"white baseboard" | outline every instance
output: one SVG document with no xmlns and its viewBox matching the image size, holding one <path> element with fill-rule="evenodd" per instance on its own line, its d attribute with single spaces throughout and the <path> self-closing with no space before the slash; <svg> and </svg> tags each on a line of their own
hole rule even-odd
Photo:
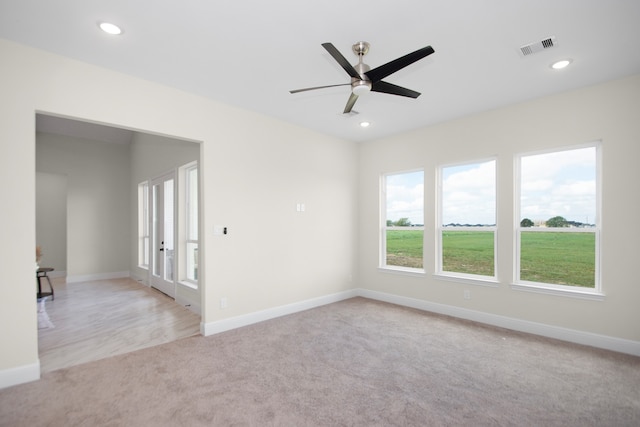
<svg viewBox="0 0 640 427">
<path fill-rule="evenodd" d="M 524 332 L 584 345 L 605 349 L 636 356 L 640 356 L 640 342 L 586 332 L 523 320 L 487 313 L 406 297 L 374 291 L 363 289 L 357 289 L 357 295 L 367 298 L 432 312 L 442 314 L 517 331 Z"/>
<path fill-rule="evenodd" d="M 66 275 L 66 271 L 56 270 L 53 271 L 48 273 L 48 276 L 51 278 L 56 278 L 65 277 Z"/>
<path fill-rule="evenodd" d="M 202 335 L 207 336 L 272 319 L 306 310 L 340 301 L 357 296 L 357 290 L 351 290 L 333 294 L 302 301 L 290 304 L 243 315 L 207 323 L 201 323 L 201 331 Z"/>
<path fill-rule="evenodd" d="M 40 364 L 39 361 L 31 364 L 8 369 L 0 370 L 0 389 L 9 387 L 20 384 L 38 380 L 40 379 Z"/>
<path fill-rule="evenodd" d="M 207 336 L 272 319 L 359 296 L 371 299 L 478 322 L 504 328 L 533 334 L 636 356 L 640 356 L 640 342 L 586 332 L 528 321 L 441 304 L 417 299 L 364 289 L 354 289 L 243 315 L 207 323 L 201 323 L 200 328 L 202 335 Z M 39 362 L 8 369 L 0 370 L 0 389 L 23 383 L 34 381 L 40 379 L 40 366 Z M 105 279 L 105 275 L 92 275 L 88 276 L 75 276 L 82 278 L 78 281 Z M 130 277 L 128 271 L 119 273 L 107 273 L 110 278 Z"/>
<path fill-rule="evenodd" d="M 363 289 L 352 290 L 261 311 L 208 323 L 201 323 L 201 333 L 206 336 L 294 313 L 358 296 L 441 314 L 522 332 L 618 352 L 636 356 L 640 356 L 640 342 L 586 332 L 498 315 L 401 296 Z"/>
<path fill-rule="evenodd" d="M 67 276 L 66 283 L 73 283 L 89 281 L 100 280 L 104 280 L 124 278 L 130 278 L 130 271 L 122 271 L 120 272 L 114 272 L 100 273 L 85 275 Z"/>
</svg>

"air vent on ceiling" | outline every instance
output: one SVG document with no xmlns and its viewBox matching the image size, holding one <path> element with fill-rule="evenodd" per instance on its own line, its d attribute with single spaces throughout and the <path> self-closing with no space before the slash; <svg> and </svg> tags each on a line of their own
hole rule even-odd
<svg viewBox="0 0 640 427">
<path fill-rule="evenodd" d="M 553 47 L 557 45 L 557 41 L 555 35 L 547 38 L 540 41 L 528 44 L 520 47 L 519 51 L 522 56 L 528 56 L 533 54 Z"/>
</svg>

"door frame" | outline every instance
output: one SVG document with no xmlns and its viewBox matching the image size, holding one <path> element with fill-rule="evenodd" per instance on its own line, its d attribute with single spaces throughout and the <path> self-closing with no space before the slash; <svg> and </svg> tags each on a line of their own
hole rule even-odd
<svg viewBox="0 0 640 427">
<path fill-rule="evenodd" d="M 177 175 L 176 170 L 172 170 L 150 180 L 149 209 L 149 223 L 151 227 L 150 239 L 149 276 L 149 285 L 167 295 L 175 300 L 177 283 L 176 272 L 177 247 L 176 243 L 177 233 Z M 171 213 L 173 220 L 170 236 L 166 236 L 165 206 L 165 185 L 167 181 L 172 181 L 172 196 L 173 200 Z M 168 270 L 166 264 L 168 258 L 172 262 Z M 167 271 L 171 272 L 170 280 L 166 279 Z M 168 239 L 170 243 L 168 248 L 165 243 Z M 170 256 L 166 255 L 171 251 Z M 161 190 L 158 194 L 157 189 Z"/>
</svg>

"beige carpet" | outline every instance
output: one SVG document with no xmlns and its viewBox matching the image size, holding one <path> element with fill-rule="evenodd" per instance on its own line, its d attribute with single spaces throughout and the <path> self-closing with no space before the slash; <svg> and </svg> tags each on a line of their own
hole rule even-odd
<svg viewBox="0 0 640 427">
<path fill-rule="evenodd" d="M 0 390 L 0 426 L 426 426 L 640 426 L 640 358 L 570 344 L 467 322 L 360 298 L 356 298 L 209 337 L 191 337 L 176 342 L 48 373 L 40 381 Z"/>
</svg>

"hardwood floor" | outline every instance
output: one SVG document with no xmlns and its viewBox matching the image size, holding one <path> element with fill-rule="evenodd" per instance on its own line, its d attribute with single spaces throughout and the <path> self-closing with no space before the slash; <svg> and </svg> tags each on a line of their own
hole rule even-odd
<svg viewBox="0 0 640 427">
<path fill-rule="evenodd" d="M 66 284 L 63 279 L 55 279 L 53 283 L 55 291 L 55 301 L 48 298 L 45 304 L 47 315 L 55 327 L 39 330 L 39 356 L 42 374 L 51 371 L 173 341 L 182 338 L 199 334 L 200 317 L 162 293 L 130 279 L 105 280 Z"/>
</svg>

